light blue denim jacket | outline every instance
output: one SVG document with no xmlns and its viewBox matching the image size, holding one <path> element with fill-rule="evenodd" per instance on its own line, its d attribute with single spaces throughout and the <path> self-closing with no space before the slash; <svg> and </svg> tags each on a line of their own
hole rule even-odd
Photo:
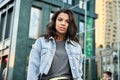
<svg viewBox="0 0 120 80">
<path fill-rule="evenodd" d="M 47 74 L 49 70 L 51 65 L 52 65 L 52 61 L 55 54 L 56 49 L 56 45 L 55 41 L 53 37 L 50 37 L 49 40 L 47 40 L 43 37 L 41 37 L 37 40 L 36 41 L 30 53 L 29 61 L 28 72 L 27 76 L 27 80 L 38 80 L 38 75 L 41 74 Z M 84 80 L 81 78 L 82 74 L 82 60 L 83 62 L 82 52 L 81 48 L 79 44 L 73 41 L 69 41 L 72 43 L 68 43 L 68 41 L 67 39 L 65 43 L 65 47 L 68 57 L 69 61 L 72 74 L 72 75 L 74 79 L 75 80 Z"/>
</svg>

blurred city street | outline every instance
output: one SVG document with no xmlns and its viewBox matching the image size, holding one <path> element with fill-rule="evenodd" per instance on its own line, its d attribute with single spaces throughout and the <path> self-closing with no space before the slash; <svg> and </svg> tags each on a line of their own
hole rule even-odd
<svg viewBox="0 0 120 80">
<path fill-rule="evenodd" d="M 81 47 L 82 47 L 83 59 L 83 80 L 103 80 L 103 73 L 106 71 L 110 71 L 112 74 L 112 80 L 120 80 L 120 27 L 120 0 L 0 0 L 0 80 L 26 80 L 27 74 L 28 64 L 29 60 L 29 56 L 31 49 L 34 45 L 34 43 L 41 35 L 46 33 L 46 26 L 49 21 L 50 23 L 50 20 L 52 16 L 57 10 L 65 8 L 69 8 L 69 9 L 73 10 L 77 24 L 78 28 L 78 31 L 76 35 L 79 39 Z"/>
</svg>

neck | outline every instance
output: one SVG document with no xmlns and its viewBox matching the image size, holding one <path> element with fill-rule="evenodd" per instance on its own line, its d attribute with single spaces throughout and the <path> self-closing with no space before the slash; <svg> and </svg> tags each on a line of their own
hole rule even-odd
<svg viewBox="0 0 120 80">
<path fill-rule="evenodd" d="M 57 32 L 56 31 L 57 36 L 56 34 L 55 39 L 57 41 L 61 41 L 65 40 L 65 34 L 61 34 Z"/>
<path fill-rule="evenodd" d="M 61 41 L 65 40 L 65 36 L 61 35 L 59 35 L 55 37 L 56 42 L 57 41 Z"/>
</svg>

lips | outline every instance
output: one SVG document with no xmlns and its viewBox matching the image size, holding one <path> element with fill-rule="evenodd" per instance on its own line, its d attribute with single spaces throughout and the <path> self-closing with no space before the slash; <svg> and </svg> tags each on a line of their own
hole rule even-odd
<svg viewBox="0 0 120 80">
<path fill-rule="evenodd" d="M 65 31 L 65 28 L 61 27 L 60 28 L 61 31 Z"/>
</svg>

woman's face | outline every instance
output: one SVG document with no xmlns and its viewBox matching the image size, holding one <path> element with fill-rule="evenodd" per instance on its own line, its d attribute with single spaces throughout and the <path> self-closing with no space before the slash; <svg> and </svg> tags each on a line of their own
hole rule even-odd
<svg viewBox="0 0 120 80">
<path fill-rule="evenodd" d="M 62 13 L 59 14 L 56 19 L 56 23 L 55 27 L 58 35 L 65 35 L 67 31 L 69 24 L 69 18 L 68 14 L 62 12 Z"/>
</svg>

